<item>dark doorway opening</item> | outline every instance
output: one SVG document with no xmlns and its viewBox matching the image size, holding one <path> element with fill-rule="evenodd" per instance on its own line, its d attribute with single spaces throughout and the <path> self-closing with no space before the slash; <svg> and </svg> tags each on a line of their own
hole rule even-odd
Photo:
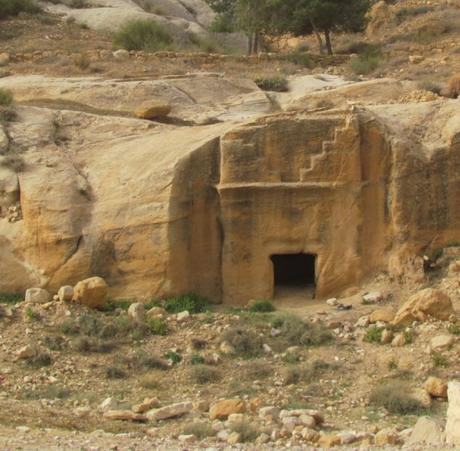
<svg viewBox="0 0 460 451">
<path fill-rule="evenodd" d="M 310 288 L 314 288 L 316 281 L 315 267 L 316 261 L 316 255 L 300 253 L 298 254 L 288 254 L 272 255 L 271 258 L 274 269 L 274 279 L 275 287 Z"/>
</svg>

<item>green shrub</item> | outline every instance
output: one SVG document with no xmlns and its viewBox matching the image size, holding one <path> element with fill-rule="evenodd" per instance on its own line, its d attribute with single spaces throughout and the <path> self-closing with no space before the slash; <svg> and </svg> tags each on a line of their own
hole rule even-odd
<svg viewBox="0 0 460 451">
<path fill-rule="evenodd" d="M 29 365 L 35 368 L 40 368 L 44 367 L 49 366 L 52 364 L 52 359 L 50 355 L 45 352 L 41 352 L 31 357 L 26 360 L 28 365 Z"/>
<path fill-rule="evenodd" d="M 64 320 L 59 327 L 60 331 L 65 335 L 80 335 L 86 337 L 97 337 L 103 339 L 131 336 L 134 339 L 139 339 L 144 337 L 150 333 L 150 329 L 149 325 L 139 324 L 133 321 L 125 315 L 121 315 L 114 318 L 103 317 L 99 318 L 96 314 L 84 314 L 77 318 Z"/>
<path fill-rule="evenodd" d="M 416 414 L 422 411 L 423 407 L 420 401 L 411 396 L 411 387 L 407 384 L 401 381 L 392 381 L 373 389 L 370 396 L 370 402 L 376 406 L 383 407 L 391 414 L 399 414 L 403 415 L 412 414 Z"/>
<path fill-rule="evenodd" d="M 219 371 L 215 368 L 206 365 L 200 364 L 194 366 L 190 368 L 189 373 L 191 381 L 197 384 L 201 384 L 201 385 L 209 383 L 218 381 L 221 379 L 221 375 Z"/>
<path fill-rule="evenodd" d="M 285 341 L 287 345 L 292 346 L 298 345 L 311 346 L 320 345 L 328 342 L 333 339 L 333 335 L 325 326 L 304 321 L 298 317 L 293 315 L 281 315 L 272 320 L 272 326 L 280 331 L 279 337 Z"/>
<path fill-rule="evenodd" d="M 11 106 L 11 105 L 13 102 L 13 96 L 12 92 L 6 89 L 2 88 L 0 88 L 0 106 L 6 107 Z"/>
<path fill-rule="evenodd" d="M 191 356 L 190 363 L 192 365 L 198 365 L 203 364 L 205 363 L 205 359 L 200 355 L 198 354 L 194 354 Z"/>
<path fill-rule="evenodd" d="M 433 8 L 428 6 L 420 6 L 416 7 L 404 7 L 400 9 L 396 12 L 396 17 L 399 23 L 401 23 L 410 18 L 413 17 L 420 15 L 425 14 L 433 10 Z"/>
<path fill-rule="evenodd" d="M 34 0 L 0 0 L 0 19 L 4 19 L 11 16 L 15 16 L 22 12 L 29 13 L 38 13 L 42 10 Z"/>
<path fill-rule="evenodd" d="M 240 439 L 243 443 L 247 442 L 251 442 L 255 440 L 258 436 L 260 432 L 255 425 L 247 421 L 240 421 L 230 425 L 231 432 L 236 432 L 240 435 Z"/>
<path fill-rule="evenodd" d="M 448 328 L 448 332 L 454 335 L 460 335 L 460 324 L 454 323 L 453 324 L 449 324 Z"/>
<path fill-rule="evenodd" d="M 180 363 L 182 360 L 182 356 L 179 354 L 173 351 L 169 351 L 164 354 L 164 358 L 168 360 L 169 360 L 175 364 Z"/>
<path fill-rule="evenodd" d="M 377 69 L 380 65 L 381 61 L 381 57 L 374 55 L 361 55 L 357 57 L 352 59 L 350 63 L 353 72 L 358 75 L 367 75 L 371 73 Z"/>
<path fill-rule="evenodd" d="M 96 338 L 90 337 L 77 337 L 72 344 L 72 345 L 75 350 L 82 353 L 108 353 L 112 351 L 116 346 L 115 342 L 101 340 Z"/>
<path fill-rule="evenodd" d="M 116 366 L 113 366 L 106 368 L 105 372 L 106 378 L 111 379 L 124 379 L 128 377 L 127 373 L 121 368 Z"/>
<path fill-rule="evenodd" d="M 190 32 L 188 35 L 190 42 L 201 50 L 206 53 L 215 53 L 219 50 L 215 43 L 212 41 L 207 39 L 200 36 L 195 33 Z"/>
<path fill-rule="evenodd" d="M 107 312 L 112 312 L 116 310 L 117 309 L 128 310 L 131 304 L 136 301 L 130 299 L 122 299 L 116 300 L 110 299 L 105 305 L 102 310 L 102 311 Z"/>
<path fill-rule="evenodd" d="M 22 302 L 24 299 L 22 295 L 17 293 L 0 293 L 0 304 L 16 304 Z"/>
<path fill-rule="evenodd" d="M 189 293 L 184 295 L 167 299 L 164 304 L 164 308 L 170 313 L 179 313 L 184 311 L 188 311 L 190 313 L 200 313 L 209 310 L 209 301 L 202 297 L 193 293 Z"/>
<path fill-rule="evenodd" d="M 445 367 L 449 366 L 449 364 L 448 360 L 444 355 L 439 352 L 433 352 L 431 356 L 432 358 L 433 363 L 435 367 Z"/>
<path fill-rule="evenodd" d="M 191 344 L 193 349 L 196 350 L 200 350 L 205 349 L 207 345 L 207 341 L 203 339 L 195 337 L 194 336 L 191 340 Z"/>
<path fill-rule="evenodd" d="M 255 302 L 250 306 L 249 310 L 250 312 L 267 313 L 275 311 L 275 308 L 273 304 L 269 301 L 260 300 Z"/>
<path fill-rule="evenodd" d="M 210 26 L 210 31 L 217 33 L 231 33 L 235 31 L 235 27 L 232 18 L 230 14 L 218 14 L 214 19 Z"/>
<path fill-rule="evenodd" d="M 338 53 L 343 54 L 355 54 L 362 55 L 377 54 L 381 54 L 381 45 L 362 41 L 355 41 L 348 44 L 339 50 Z"/>
<path fill-rule="evenodd" d="M 43 345 L 49 349 L 55 351 L 59 351 L 63 350 L 66 346 L 66 342 L 64 338 L 60 336 L 45 336 L 43 340 Z"/>
<path fill-rule="evenodd" d="M 30 307 L 27 307 L 26 311 L 25 312 L 28 319 L 32 321 L 38 321 L 40 320 L 40 316 L 39 313 L 34 310 Z"/>
<path fill-rule="evenodd" d="M 281 375 L 284 385 L 291 385 L 296 384 L 302 380 L 303 378 L 304 373 L 302 368 L 298 366 L 294 365 L 292 365 L 282 369 L 281 374 Z"/>
<path fill-rule="evenodd" d="M 151 318 L 148 323 L 149 328 L 152 335 L 157 335 L 164 336 L 168 334 L 169 332 L 169 328 L 167 323 L 163 320 L 159 318 Z"/>
<path fill-rule="evenodd" d="M 407 329 L 403 331 L 403 333 L 404 339 L 406 344 L 412 344 L 415 338 L 415 334 L 413 330 Z"/>
<path fill-rule="evenodd" d="M 259 355 L 262 349 L 262 339 L 254 332 L 245 328 L 233 327 L 225 331 L 222 336 L 222 341 L 230 344 L 234 349 L 237 354 L 249 358 Z"/>
<path fill-rule="evenodd" d="M 115 46 L 129 50 L 141 50 L 149 52 L 152 52 L 170 49 L 173 41 L 173 40 L 170 34 L 162 25 L 150 20 L 137 20 L 126 23 L 114 36 L 113 41 Z"/>
<path fill-rule="evenodd" d="M 252 361 L 245 366 L 244 371 L 244 377 L 250 381 L 259 380 L 263 380 L 273 376 L 273 367 L 268 363 L 262 360 L 260 361 Z"/>
<path fill-rule="evenodd" d="M 300 51 L 296 51 L 298 52 L 291 53 L 286 56 L 287 61 L 300 66 L 311 69 L 314 67 L 314 63 L 312 62 L 310 57 L 308 53 Z"/>
<path fill-rule="evenodd" d="M 70 397 L 71 393 L 69 389 L 68 388 L 57 385 L 50 385 L 46 390 L 46 394 L 45 398 L 52 399 L 66 399 Z"/>
<path fill-rule="evenodd" d="M 254 81 L 261 90 L 268 91 L 285 92 L 289 91 L 289 86 L 287 78 L 279 77 L 266 78 L 264 77 L 257 77 Z"/>
<path fill-rule="evenodd" d="M 149 356 L 141 356 L 139 359 L 139 365 L 144 368 L 147 369 L 154 369 L 165 370 L 169 369 L 169 367 L 168 362 L 156 356 L 151 355 Z"/>
<path fill-rule="evenodd" d="M 367 329 L 367 330 L 363 338 L 364 343 L 365 342 L 372 343 L 381 343 L 382 336 L 384 329 L 383 327 L 372 326 Z"/>
<path fill-rule="evenodd" d="M 194 423 L 189 423 L 184 426 L 182 432 L 183 435 L 191 435 L 195 436 L 199 440 L 203 440 L 208 437 L 212 437 L 216 435 L 216 431 L 212 427 L 210 423 L 206 422 L 192 422 Z"/>
</svg>

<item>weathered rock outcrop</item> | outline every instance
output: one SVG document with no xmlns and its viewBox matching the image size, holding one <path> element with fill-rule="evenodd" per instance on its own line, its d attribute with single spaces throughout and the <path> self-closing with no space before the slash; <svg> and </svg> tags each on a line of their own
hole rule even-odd
<svg viewBox="0 0 460 451">
<path fill-rule="evenodd" d="M 29 85 L 2 79 L 0 85 L 13 87 L 18 101 L 55 98 L 54 109 L 18 105 L 18 118 L 7 126 L 13 149 L 24 161 L 25 169 L 18 173 L 6 172 L 0 186 L 11 186 L 11 177 L 17 177 L 17 195 L 24 218 L 10 224 L 5 216 L 0 219 L 0 291 L 22 290 L 33 285 L 55 290 L 91 276 L 103 276 L 110 288 L 110 296 L 160 296 L 195 291 L 217 302 L 245 303 L 250 299 L 272 298 L 276 279 L 272 256 L 308 255 L 313 263 L 308 276 L 315 283 L 317 297 L 337 293 L 379 270 L 403 268 L 404 262 L 431 246 L 435 248 L 460 239 L 460 183 L 456 174 L 460 159 L 460 112 L 458 100 L 415 104 L 357 107 L 313 113 L 288 112 L 253 119 L 268 109 L 266 102 L 245 115 L 246 99 L 266 97 L 252 85 L 208 77 L 213 91 L 208 95 L 196 87 L 201 101 L 172 102 L 172 116 L 191 119 L 196 113 L 214 114 L 219 108 L 211 97 L 223 96 L 229 106 L 217 117 L 224 122 L 196 127 L 164 125 L 117 115 L 113 111 L 132 111 L 147 97 L 144 90 L 156 82 L 113 82 L 117 93 L 126 92 L 119 106 L 109 99 L 110 89 L 101 82 L 58 81 L 47 88 L 42 79 Z M 93 113 L 62 104 L 62 99 L 92 105 Z M 2 204 L 11 202 L 10 191 L 0 197 Z M 233 85 L 234 94 L 216 88 Z M 137 103 L 126 95 L 140 92 Z"/>
</svg>

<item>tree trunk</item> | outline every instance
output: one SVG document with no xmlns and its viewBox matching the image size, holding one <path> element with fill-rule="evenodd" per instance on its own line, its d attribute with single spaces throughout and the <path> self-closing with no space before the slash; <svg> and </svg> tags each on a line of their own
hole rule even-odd
<svg viewBox="0 0 460 451">
<path fill-rule="evenodd" d="M 319 49 L 320 55 L 324 55 L 325 52 L 324 45 L 321 35 L 315 25 L 311 19 L 310 18 L 310 23 L 312 27 L 314 34 L 317 40 Z"/>
<path fill-rule="evenodd" d="M 258 32 L 256 31 L 254 34 L 254 38 L 253 53 L 257 54 L 259 50 L 259 44 L 260 36 Z"/>
<path fill-rule="evenodd" d="M 326 43 L 326 47 L 328 55 L 333 55 L 332 45 L 331 43 L 330 30 L 326 30 L 324 31 L 325 35 Z"/>
<path fill-rule="evenodd" d="M 252 54 L 253 44 L 253 35 L 254 34 L 250 33 L 248 35 L 248 55 L 250 55 Z"/>
</svg>

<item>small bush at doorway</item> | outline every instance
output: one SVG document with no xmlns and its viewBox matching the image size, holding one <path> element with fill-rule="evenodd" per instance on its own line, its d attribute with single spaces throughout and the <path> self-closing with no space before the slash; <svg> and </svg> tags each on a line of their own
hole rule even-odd
<svg viewBox="0 0 460 451">
<path fill-rule="evenodd" d="M 113 40 L 115 46 L 129 50 L 141 50 L 149 52 L 152 52 L 170 49 L 173 41 L 173 40 L 168 31 L 161 25 L 150 20 L 136 20 L 126 24 L 114 35 Z"/>
<path fill-rule="evenodd" d="M 190 313 L 201 313 L 209 310 L 209 304 L 208 300 L 193 293 L 188 294 L 184 295 L 167 299 L 164 304 L 164 308 L 166 309 L 168 313 L 179 313 L 184 311 L 188 311 Z"/>
<path fill-rule="evenodd" d="M 253 312 L 262 313 L 267 313 L 275 311 L 275 308 L 271 302 L 269 301 L 259 300 L 261 301 L 256 301 L 250 305 L 249 310 L 249 311 Z"/>
</svg>

